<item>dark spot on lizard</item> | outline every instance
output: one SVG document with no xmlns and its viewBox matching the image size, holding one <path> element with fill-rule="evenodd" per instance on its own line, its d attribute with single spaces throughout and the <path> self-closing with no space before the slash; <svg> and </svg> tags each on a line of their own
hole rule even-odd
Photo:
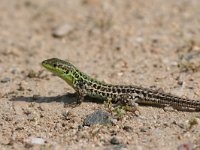
<svg viewBox="0 0 200 150">
<path fill-rule="evenodd" d="M 118 88 L 117 91 L 119 93 L 121 93 L 122 89 L 121 91 L 121 88 Z"/>
<path fill-rule="evenodd" d="M 102 92 L 102 96 L 105 96 L 106 93 Z"/>
<path fill-rule="evenodd" d="M 118 92 L 117 91 L 117 89 L 113 88 L 112 91 L 114 93 Z"/>
<path fill-rule="evenodd" d="M 124 87 L 122 90 L 122 93 L 125 93 L 126 91 L 126 89 Z"/>
<path fill-rule="evenodd" d="M 97 87 L 98 91 L 101 87 L 99 84 Z"/>
<path fill-rule="evenodd" d="M 95 89 L 97 87 L 96 83 L 94 83 L 93 86 Z"/>
<path fill-rule="evenodd" d="M 75 78 L 79 78 L 79 77 L 78 73 L 75 73 Z"/>
</svg>

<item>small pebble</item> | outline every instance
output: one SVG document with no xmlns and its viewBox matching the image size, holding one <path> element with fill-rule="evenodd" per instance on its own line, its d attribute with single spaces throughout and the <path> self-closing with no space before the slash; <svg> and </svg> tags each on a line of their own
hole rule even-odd
<svg viewBox="0 0 200 150">
<path fill-rule="evenodd" d="M 124 130 L 128 132 L 132 132 L 133 130 L 133 128 L 129 126 L 124 126 L 123 129 Z"/>
<path fill-rule="evenodd" d="M 5 83 L 10 81 L 12 79 L 8 77 L 4 77 L 1 81 L 1 83 Z"/>
<path fill-rule="evenodd" d="M 35 71 L 34 70 L 30 70 L 27 76 L 27 77 L 32 78 L 38 77 L 37 76 L 37 75 Z"/>
<path fill-rule="evenodd" d="M 69 113 L 65 111 L 66 112 L 64 112 L 61 114 L 65 117 L 68 117 Z"/>
<path fill-rule="evenodd" d="M 117 119 L 113 118 L 111 118 L 111 121 L 113 125 L 116 125 L 117 123 Z"/>
<path fill-rule="evenodd" d="M 110 141 L 111 144 L 115 145 L 119 145 L 121 143 L 117 137 L 112 137 L 112 139 Z"/>
<path fill-rule="evenodd" d="M 14 68 L 12 68 L 11 71 L 12 74 L 16 74 L 20 71 L 18 69 Z"/>
<path fill-rule="evenodd" d="M 146 127 L 145 129 L 145 127 L 141 127 L 140 130 L 140 132 L 146 132 L 150 129 Z"/>
<path fill-rule="evenodd" d="M 64 23 L 66 24 L 61 25 L 53 30 L 52 35 L 55 37 L 62 37 L 66 35 L 71 31 L 72 31 L 72 25 L 71 27 L 68 23 Z"/>
<path fill-rule="evenodd" d="M 185 143 L 180 145 L 179 145 L 177 149 L 180 150 L 195 150 L 195 145 L 191 143 Z"/>
<path fill-rule="evenodd" d="M 179 80 L 177 83 L 177 84 L 181 86 L 185 83 L 184 82 Z"/>
<path fill-rule="evenodd" d="M 97 124 L 105 124 L 103 125 L 107 124 L 111 124 L 110 114 L 107 112 L 105 112 L 101 110 L 98 110 L 94 112 L 93 113 L 88 115 L 85 119 L 83 124 L 87 126 L 89 126 Z"/>
<path fill-rule="evenodd" d="M 137 150 L 143 150 L 142 146 L 140 145 L 138 145 L 137 148 Z"/>
<path fill-rule="evenodd" d="M 143 37 L 137 37 L 135 40 L 136 42 L 141 43 L 144 41 Z"/>
<path fill-rule="evenodd" d="M 31 144 L 40 144 L 40 145 L 45 143 L 45 140 L 43 138 L 39 138 L 33 137 L 29 140 L 31 140 Z"/>
<path fill-rule="evenodd" d="M 33 114 L 29 114 L 27 117 L 27 120 L 31 121 L 35 121 L 35 116 Z"/>
</svg>

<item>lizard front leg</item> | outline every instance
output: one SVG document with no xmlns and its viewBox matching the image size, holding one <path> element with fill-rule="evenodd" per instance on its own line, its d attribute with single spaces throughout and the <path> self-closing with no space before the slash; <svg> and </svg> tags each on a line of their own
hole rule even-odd
<svg viewBox="0 0 200 150">
<path fill-rule="evenodd" d="M 78 80 L 76 84 L 75 85 L 75 89 L 77 96 L 77 104 L 79 105 L 83 102 L 84 98 L 86 95 L 86 84 L 82 81 L 84 80 Z"/>
</svg>

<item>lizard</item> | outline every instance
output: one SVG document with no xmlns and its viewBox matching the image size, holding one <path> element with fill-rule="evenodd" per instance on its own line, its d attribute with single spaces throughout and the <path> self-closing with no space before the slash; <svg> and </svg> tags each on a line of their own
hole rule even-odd
<svg viewBox="0 0 200 150">
<path fill-rule="evenodd" d="M 83 101 L 85 96 L 87 96 L 104 100 L 110 100 L 115 103 L 120 103 L 118 104 L 132 106 L 135 108 L 140 104 L 147 104 L 163 106 L 170 107 L 178 109 L 178 108 L 185 109 L 191 109 L 195 111 L 200 111 L 200 101 L 181 97 L 168 93 L 162 92 L 162 91 L 149 88 L 144 88 L 139 86 L 133 85 L 115 85 L 106 83 L 102 81 L 99 81 L 91 77 L 85 73 L 80 71 L 80 70 L 68 61 L 66 61 L 56 58 L 53 58 L 42 61 L 41 65 L 48 70 L 61 78 L 65 81 L 76 91 L 77 95 L 77 104 L 79 104 Z"/>
</svg>

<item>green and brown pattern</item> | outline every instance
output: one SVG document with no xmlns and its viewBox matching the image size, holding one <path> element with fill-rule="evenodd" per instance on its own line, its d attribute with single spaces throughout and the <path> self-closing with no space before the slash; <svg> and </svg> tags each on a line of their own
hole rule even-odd
<svg viewBox="0 0 200 150">
<path fill-rule="evenodd" d="M 155 104 L 163 106 L 170 106 L 174 108 L 192 109 L 196 110 L 200 110 L 200 101 L 187 99 L 185 98 L 178 97 L 171 94 L 165 93 L 155 90 L 140 87 L 131 85 L 113 85 L 98 81 L 84 73 L 80 71 L 75 66 L 68 62 L 61 60 L 57 58 L 51 58 L 53 59 L 49 59 L 42 62 L 42 65 L 50 71 L 52 72 L 66 81 L 69 85 L 73 87 L 77 93 L 79 97 L 77 102 L 81 103 L 86 95 L 92 97 L 103 99 L 107 100 L 110 99 L 114 102 L 119 102 L 122 104 L 126 104 L 135 106 L 138 102 L 138 104 L 144 103 L 142 104 Z"/>
</svg>

